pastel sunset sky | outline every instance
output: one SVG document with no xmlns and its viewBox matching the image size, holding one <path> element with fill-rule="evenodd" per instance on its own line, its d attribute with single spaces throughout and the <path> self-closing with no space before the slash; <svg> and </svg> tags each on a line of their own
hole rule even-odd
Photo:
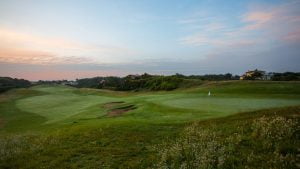
<svg viewBox="0 0 300 169">
<path fill-rule="evenodd" d="M 7 76 L 32 80 L 47 80 L 70 79 L 99 76 L 123 76 L 129 74 L 147 73 L 156 74 L 172 74 L 177 73 L 188 74 L 204 74 L 227 73 L 240 74 L 247 70 L 256 68 L 268 71 L 284 72 L 289 71 L 300 71 L 300 0 L 182 0 L 0 0 L 0 76 Z"/>
</svg>

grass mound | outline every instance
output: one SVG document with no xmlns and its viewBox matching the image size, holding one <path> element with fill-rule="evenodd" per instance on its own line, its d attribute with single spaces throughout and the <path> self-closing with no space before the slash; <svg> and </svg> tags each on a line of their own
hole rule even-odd
<svg viewBox="0 0 300 169">
<path fill-rule="evenodd" d="M 258 112 L 257 117 L 250 118 L 246 115 L 240 115 L 232 116 L 235 120 L 230 123 L 227 121 L 233 118 L 226 118 L 214 121 L 215 120 L 208 121 L 203 123 L 199 122 L 194 123 L 185 128 L 179 138 L 174 141 L 168 142 L 157 147 L 156 148 L 159 153 L 160 160 L 155 166 L 155 168 L 172 168 L 177 169 L 192 168 L 196 169 L 213 168 L 297 168 L 297 159 L 300 135 L 299 134 L 299 117 L 300 107 L 295 108 L 289 108 L 280 110 L 279 114 L 273 113 Z M 219 123 L 221 121 L 225 122 L 225 124 Z"/>
</svg>

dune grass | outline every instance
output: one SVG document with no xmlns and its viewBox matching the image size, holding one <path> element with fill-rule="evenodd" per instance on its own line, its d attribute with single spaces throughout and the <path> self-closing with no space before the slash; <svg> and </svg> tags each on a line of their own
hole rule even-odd
<svg viewBox="0 0 300 169">
<path fill-rule="evenodd" d="M 187 126 L 175 140 L 168 140 L 154 148 L 159 152 L 159 160 L 154 164 L 153 168 L 191 168 L 195 169 L 210 168 L 297 168 L 298 148 L 300 145 L 299 140 L 299 124 L 300 106 L 287 108 L 273 109 L 253 112 L 250 114 L 239 114 L 228 117 L 202 122 L 195 122 Z"/>
</svg>

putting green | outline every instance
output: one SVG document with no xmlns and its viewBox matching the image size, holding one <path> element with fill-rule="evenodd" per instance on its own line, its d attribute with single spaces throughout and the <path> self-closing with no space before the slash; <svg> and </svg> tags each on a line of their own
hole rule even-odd
<svg viewBox="0 0 300 169">
<path fill-rule="evenodd" d="M 172 107 L 188 109 L 198 110 L 200 111 L 215 114 L 213 113 L 219 114 L 217 113 L 230 114 L 240 112 L 250 111 L 255 110 L 267 108 L 272 108 L 277 107 L 297 105 L 300 104 L 300 100 L 280 99 L 276 99 L 262 98 L 258 99 L 252 98 L 237 98 L 223 97 L 217 98 L 219 97 L 213 97 L 201 96 L 198 98 L 178 98 L 165 100 L 160 102 L 160 104 L 166 105 Z"/>
</svg>

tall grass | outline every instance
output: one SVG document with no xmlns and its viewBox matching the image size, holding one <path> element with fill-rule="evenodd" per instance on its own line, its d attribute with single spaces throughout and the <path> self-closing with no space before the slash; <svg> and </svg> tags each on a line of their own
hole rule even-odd
<svg viewBox="0 0 300 169">
<path fill-rule="evenodd" d="M 26 158 L 27 155 L 35 154 L 37 157 L 42 153 L 45 146 L 50 145 L 55 145 L 59 143 L 59 137 L 57 137 L 53 135 L 49 136 L 43 135 L 44 136 L 32 134 L 20 134 L 18 135 L 12 135 L 0 138 L 0 168 L 26 168 L 24 165 L 20 166 L 17 161 Z M 28 159 L 29 162 L 32 159 Z"/>
<path fill-rule="evenodd" d="M 221 128 L 216 126 L 216 124 L 209 124 L 209 126 L 202 126 L 197 123 L 192 124 L 186 128 L 178 139 L 169 143 L 165 143 L 155 148 L 159 151 L 159 161 L 155 164 L 154 168 L 159 168 L 166 169 L 173 168 L 188 169 L 225 168 L 297 168 L 296 162 L 298 151 L 297 147 L 299 146 L 299 120 L 295 118 L 289 119 L 276 115 L 271 117 L 265 117 L 265 116 L 252 120 L 248 123 L 232 126 L 232 131 L 228 133 Z"/>
</svg>

